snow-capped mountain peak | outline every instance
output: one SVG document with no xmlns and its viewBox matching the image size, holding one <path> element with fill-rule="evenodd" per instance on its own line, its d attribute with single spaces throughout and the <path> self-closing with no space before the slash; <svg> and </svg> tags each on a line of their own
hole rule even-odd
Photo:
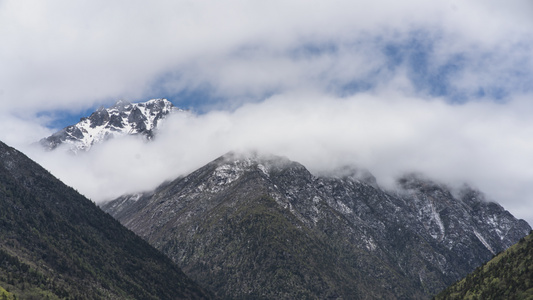
<svg viewBox="0 0 533 300">
<path fill-rule="evenodd" d="M 153 99 L 145 102 L 133 104 L 123 100 L 117 101 L 114 105 L 109 108 L 102 107 L 93 113 L 88 117 L 81 118 L 79 123 L 67 127 L 40 141 L 40 144 L 48 150 L 52 150 L 63 144 L 69 144 L 71 152 L 88 151 L 95 144 L 100 143 L 111 138 L 126 135 L 136 135 L 141 134 L 148 140 L 152 139 L 154 135 L 154 131 L 157 127 L 159 121 L 167 116 L 168 114 L 183 110 L 174 107 L 172 103 L 165 99 Z"/>
</svg>

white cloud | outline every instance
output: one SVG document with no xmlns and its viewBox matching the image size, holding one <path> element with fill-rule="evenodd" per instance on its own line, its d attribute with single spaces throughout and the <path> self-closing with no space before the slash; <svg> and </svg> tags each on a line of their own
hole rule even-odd
<svg viewBox="0 0 533 300">
<path fill-rule="evenodd" d="M 206 91 L 219 101 L 189 100 L 192 109 L 219 108 L 204 114 L 169 119 L 156 142 L 148 144 L 129 138 L 113 141 L 79 157 L 64 156 L 60 153 L 30 154 L 60 177 L 97 201 L 135 188 L 150 188 L 165 179 L 191 171 L 226 151 L 253 146 L 287 156 L 317 170 L 345 163 L 355 163 L 371 170 L 383 182 L 408 169 L 417 169 L 444 181 L 467 180 L 476 185 L 517 214 L 533 222 L 532 208 L 531 170 L 531 107 L 528 100 L 532 95 L 533 63 L 531 56 L 533 29 L 533 4 L 530 0 L 492 1 L 395 1 L 307 0 L 258 2 L 237 0 L 219 1 L 74 1 L 0 0 L 0 112 L 1 140 L 19 148 L 50 134 L 43 112 L 66 111 L 77 112 L 122 98 L 132 101 L 171 96 L 186 90 Z M 441 85 L 447 93 L 440 95 L 430 89 Z M 398 53 L 386 53 L 385 47 L 393 45 Z M 454 96 L 467 103 L 457 106 Z"/>
<path fill-rule="evenodd" d="M 29 145 L 53 133 L 50 129 L 45 127 L 44 124 L 47 123 L 48 119 L 43 117 L 41 118 L 36 118 L 32 116 L 23 115 L 12 115 L 4 112 L 0 112 L 0 125 L 1 131 L 0 140 L 13 146 L 22 147 Z"/>
<path fill-rule="evenodd" d="M 533 191 L 530 187 L 533 144 L 530 139 L 533 133 L 533 125 L 528 116 L 533 110 L 527 99 L 516 99 L 505 105 L 485 102 L 451 105 L 440 99 L 427 100 L 387 93 L 361 94 L 347 98 L 335 98 L 321 94 L 296 93 L 271 97 L 264 102 L 245 105 L 233 112 L 218 111 L 202 115 L 179 114 L 167 119 L 155 141 L 148 143 L 136 138 L 119 139 L 100 145 L 77 157 L 58 152 L 42 154 L 34 153 L 35 157 L 55 174 L 96 201 L 113 198 L 127 192 L 152 189 L 161 182 L 186 174 L 228 151 L 254 149 L 286 156 L 303 164 L 314 172 L 327 171 L 346 164 L 367 168 L 375 174 L 380 184 L 390 187 L 396 176 L 408 171 L 421 172 L 435 179 L 452 184 L 467 182 L 486 192 L 491 199 L 501 203 L 519 217 L 533 219 L 532 211 L 521 209 L 533 205 Z"/>
<path fill-rule="evenodd" d="M 283 88 L 306 87 L 330 81 L 348 81 L 385 65 L 379 54 L 381 42 L 409 39 L 409 32 L 426 31 L 429 39 L 437 39 L 432 59 L 445 61 L 449 54 L 466 52 L 473 54 L 469 57 L 476 66 L 476 53 L 497 51 L 497 58 L 506 55 L 520 59 L 530 57 L 509 48 L 529 40 L 533 26 L 530 16 L 531 6 L 530 1 L 510 1 L 503 5 L 496 2 L 476 1 L 467 2 L 451 1 L 432 2 L 415 0 L 399 2 L 391 1 L 271 1 L 263 3 L 232 0 L 228 1 L 153 1 L 149 4 L 139 1 L 85 1 L 79 2 L 57 1 L 3 1 L 0 7 L 0 35 L 4 45 L 0 54 L 0 88 L 4 91 L 2 99 L 15 109 L 30 109 L 37 111 L 56 109 L 81 109 L 122 97 L 144 99 L 151 91 L 150 86 L 157 77 L 174 71 L 183 74 L 169 85 L 181 88 L 206 82 L 217 88 L 219 93 L 234 96 L 244 90 L 256 91 Z M 303 60 L 296 60 L 286 55 L 292 50 L 306 44 L 320 45 L 324 43 L 340 47 L 339 52 Z M 508 62 L 497 62 L 490 68 L 505 68 Z M 241 53 L 246 48 L 252 49 L 251 56 Z"/>
</svg>

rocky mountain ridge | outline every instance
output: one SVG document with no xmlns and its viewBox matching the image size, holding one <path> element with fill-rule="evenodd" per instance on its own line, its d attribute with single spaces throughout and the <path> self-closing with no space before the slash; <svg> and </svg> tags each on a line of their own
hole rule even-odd
<svg viewBox="0 0 533 300">
<path fill-rule="evenodd" d="M 183 110 L 174 107 L 172 103 L 165 99 L 153 99 L 148 101 L 134 104 L 121 100 L 117 102 L 110 108 L 100 108 L 88 117 L 84 117 L 76 124 L 68 126 L 48 137 L 43 139 L 38 143 L 48 150 L 52 150 L 63 144 L 69 145 L 69 150 L 73 152 L 87 151 L 94 145 L 114 137 L 129 135 L 141 135 L 149 140 L 153 138 L 156 129 L 159 122 L 169 114 Z"/>
<path fill-rule="evenodd" d="M 340 176 L 314 176 L 302 165 L 284 158 L 266 155 L 228 153 L 187 176 L 164 184 L 152 192 L 125 196 L 105 204 L 102 208 L 176 262 L 190 277 L 214 291 L 222 298 L 259 297 L 285 299 L 300 297 L 315 299 L 333 298 L 356 299 L 426 299 L 464 276 L 499 252 L 514 244 L 532 229 L 526 222 L 515 218 L 498 204 L 487 202 L 481 192 L 465 186 L 458 195 L 445 186 L 414 175 L 406 176 L 398 180 L 399 190 L 391 192 L 379 188 L 367 173 L 364 177 L 346 171 Z"/>
</svg>

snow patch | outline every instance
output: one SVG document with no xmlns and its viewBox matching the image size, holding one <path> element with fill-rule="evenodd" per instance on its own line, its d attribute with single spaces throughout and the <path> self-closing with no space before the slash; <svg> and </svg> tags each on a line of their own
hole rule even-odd
<svg viewBox="0 0 533 300">
<path fill-rule="evenodd" d="M 376 243 L 375 243 L 371 237 L 367 238 L 369 239 L 365 239 L 365 244 L 366 248 L 370 251 L 374 251 L 377 247 Z"/>
<path fill-rule="evenodd" d="M 128 200 L 134 202 L 138 201 L 142 196 L 142 193 L 138 193 L 136 194 L 135 194 L 131 196 L 130 197 Z"/>
<path fill-rule="evenodd" d="M 434 206 L 432 203 L 431 208 L 432 218 L 434 219 L 437 224 L 440 230 L 440 236 L 439 240 L 441 240 L 444 238 L 445 232 L 445 228 L 440 216 L 436 210 L 435 204 Z M 432 233 L 433 238 L 437 238 L 437 235 L 433 235 Z"/>
<path fill-rule="evenodd" d="M 257 166 L 259 170 L 261 170 L 268 178 L 269 176 L 269 174 L 267 169 L 264 165 L 260 164 L 257 165 Z"/>
<path fill-rule="evenodd" d="M 338 206 L 340 211 L 344 214 L 349 214 L 353 213 L 353 210 L 350 208 L 344 203 L 340 201 L 337 201 Z"/>
<path fill-rule="evenodd" d="M 64 129 L 58 133 L 64 132 L 66 140 L 62 138 L 61 143 L 67 144 L 72 152 L 77 153 L 81 151 L 88 151 L 93 145 L 98 144 L 111 138 L 129 135 L 133 135 L 154 130 L 157 126 L 158 121 L 171 113 L 183 110 L 174 107 L 171 102 L 165 99 L 153 99 L 146 102 L 125 105 L 124 101 L 119 100 L 113 107 L 99 110 L 95 113 L 107 114 L 109 120 L 98 125 L 93 123 L 90 117 L 84 118 L 78 123 Z M 138 111 L 141 113 L 142 125 L 138 128 L 137 123 L 128 121 L 133 111 Z"/>
<path fill-rule="evenodd" d="M 226 185 L 231 183 L 238 179 L 244 172 L 243 169 L 242 169 L 235 165 L 229 165 L 225 164 L 220 166 L 215 169 L 214 174 L 215 178 L 217 178 L 217 185 Z"/>
<path fill-rule="evenodd" d="M 496 255 L 496 253 L 488 243 L 481 235 L 478 231 L 474 229 L 474 233 L 476 236 L 489 251 L 494 255 Z"/>
</svg>

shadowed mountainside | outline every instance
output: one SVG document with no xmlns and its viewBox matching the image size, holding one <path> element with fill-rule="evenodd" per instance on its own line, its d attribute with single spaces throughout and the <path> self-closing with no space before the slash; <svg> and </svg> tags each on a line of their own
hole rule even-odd
<svg viewBox="0 0 533 300">
<path fill-rule="evenodd" d="M 210 298 L 205 292 L 166 257 L 132 232 L 126 229 L 110 216 L 101 211 L 95 204 L 58 180 L 37 164 L 18 151 L 0 142 L 0 295 L 5 294 L 7 298 L 15 296 L 19 299 L 196 299 Z"/>
</svg>

